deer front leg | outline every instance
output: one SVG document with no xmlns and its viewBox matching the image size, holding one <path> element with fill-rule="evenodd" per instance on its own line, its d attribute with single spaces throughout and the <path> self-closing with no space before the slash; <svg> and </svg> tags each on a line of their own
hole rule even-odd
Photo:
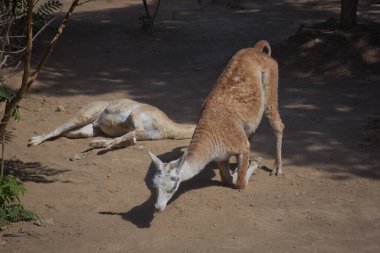
<svg viewBox="0 0 380 253">
<path fill-rule="evenodd" d="M 254 160 L 250 161 L 249 160 L 249 165 L 247 170 L 246 181 L 246 185 L 247 185 L 251 176 L 252 176 L 256 169 L 262 166 L 262 158 L 254 158 Z M 238 177 L 238 173 L 236 172 L 235 171 L 232 175 L 233 186 L 234 185 L 235 185 L 237 181 Z"/>
<path fill-rule="evenodd" d="M 49 139 L 57 137 L 62 135 L 67 132 L 74 130 L 77 130 L 87 125 L 90 125 L 85 129 L 88 133 L 89 128 L 93 128 L 92 122 L 94 122 L 99 116 L 107 105 L 107 101 L 98 101 L 89 104 L 81 109 L 75 116 L 64 123 L 49 133 L 44 135 L 37 136 L 31 137 L 29 141 L 28 146 L 37 145 Z M 68 134 L 67 137 L 71 138 L 88 137 L 86 136 L 73 134 L 73 135 Z M 93 135 L 98 134 L 94 132 Z M 91 132 L 86 135 L 90 135 Z"/>
<path fill-rule="evenodd" d="M 235 186 L 239 189 L 242 189 L 246 187 L 247 183 L 247 171 L 249 163 L 249 151 L 246 151 L 237 155 L 237 172 L 238 174 Z"/>
<path fill-rule="evenodd" d="M 227 161 L 217 162 L 217 166 L 219 170 L 220 175 L 222 183 L 226 186 L 230 186 L 234 185 L 233 178 L 230 172 L 230 164 L 228 160 Z"/>
</svg>

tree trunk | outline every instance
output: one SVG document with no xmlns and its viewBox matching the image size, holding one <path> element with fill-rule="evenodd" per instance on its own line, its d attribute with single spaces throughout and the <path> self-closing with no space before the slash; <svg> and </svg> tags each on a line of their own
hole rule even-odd
<svg viewBox="0 0 380 253">
<path fill-rule="evenodd" d="M 357 10 L 358 0 L 341 0 L 341 8 L 340 25 L 342 29 L 347 30 L 351 28 L 356 25 L 357 19 Z"/>
<path fill-rule="evenodd" d="M 4 114 L 0 124 L 0 136 L 3 136 L 5 134 L 5 130 L 9 121 L 12 116 L 12 114 L 16 108 L 18 104 L 25 95 L 27 91 L 27 84 L 28 82 L 31 63 L 32 51 L 32 42 L 33 44 L 32 38 L 33 34 L 32 30 L 33 26 L 33 0 L 28 0 L 27 5 L 27 39 L 27 46 L 26 53 L 24 59 L 24 70 L 23 74 L 21 87 L 14 98 L 10 102 L 6 102 Z"/>
</svg>

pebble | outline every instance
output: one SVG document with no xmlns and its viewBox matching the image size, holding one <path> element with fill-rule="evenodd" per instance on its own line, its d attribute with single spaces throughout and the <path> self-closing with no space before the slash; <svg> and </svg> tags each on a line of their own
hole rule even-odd
<svg viewBox="0 0 380 253">
<path fill-rule="evenodd" d="M 59 105 L 56 109 L 56 111 L 61 112 L 65 111 L 65 109 L 63 105 Z"/>
<path fill-rule="evenodd" d="M 53 218 L 50 218 L 42 220 L 43 225 L 44 224 L 48 224 L 53 225 L 54 223 L 54 222 Z"/>
<path fill-rule="evenodd" d="M 41 226 L 44 224 L 39 220 L 37 220 L 32 223 L 37 226 Z"/>
<path fill-rule="evenodd" d="M 46 225 L 48 224 L 53 225 L 54 223 L 54 222 L 53 218 L 50 218 L 42 220 L 37 220 L 33 222 L 34 225 L 39 226 Z"/>
<path fill-rule="evenodd" d="M 70 161 L 79 160 L 82 158 L 77 154 L 73 155 L 75 156 L 70 157 Z"/>
</svg>

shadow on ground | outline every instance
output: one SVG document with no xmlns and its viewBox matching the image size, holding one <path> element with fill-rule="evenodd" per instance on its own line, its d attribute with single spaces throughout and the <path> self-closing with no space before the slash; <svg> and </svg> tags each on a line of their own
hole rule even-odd
<svg viewBox="0 0 380 253">
<path fill-rule="evenodd" d="M 359 24 L 350 31 L 341 31 L 337 20 L 331 18 L 325 22 L 314 24 L 310 26 L 301 26 L 299 30 L 287 40 L 275 46 L 274 51 L 278 53 L 273 56 L 278 58 L 283 69 L 287 71 L 289 75 L 301 78 L 320 77 L 320 79 L 336 79 L 344 77 L 349 78 L 356 78 L 374 80 L 380 80 L 380 74 L 378 70 L 380 69 L 380 23 Z"/>
<path fill-rule="evenodd" d="M 145 177 L 145 183 L 147 187 L 150 191 L 150 197 L 141 204 L 131 209 L 125 213 L 104 212 L 100 212 L 100 214 L 113 215 L 120 215 L 123 219 L 128 221 L 132 223 L 137 227 L 142 228 L 149 228 L 154 217 L 155 210 L 154 206 L 156 198 L 156 194 L 155 190 L 152 185 L 152 180 L 155 172 L 155 168 L 152 162 L 149 168 L 147 173 Z M 205 168 L 202 172 L 193 178 L 189 180 L 182 183 L 177 191 L 167 205 L 174 201 L 178 198 L 184 193 L 192 190 L 199 189 L 212 186 L 223 186 L 221 182 L 213 180 L 212 179 L 215 175 L 213 168 L 216 166 L 212 163 Z M 178 147 L 171 151 L 161 155 L 159 157 L 162 161 L 167 162 L 176 159 L 182 155 L 181 149 L 184 147 Z"/>
<path fill-rule="evenodd" d="M 246 1 L 241 9 L 232 9 L 221 3 L 217 4 L 205 3 L 201 9 L 195 1 L 178 1 L 170 6 L 162 5 L 153 35 L 142 33 L 137 21 L 138 17 L 133 14 L 143 7 L 139 5 L 130 7 L 80 13 L 74 14 L 68 28 L 63 35 L 47 66 L 39 77 L 44 86 L 34 89 L 35 93 L 58 96 L 111 94 L 117 92 L 137 100 L 155 105 L 180 122 L 195 122 L 199 108 L 219 75 L 233 54 L 241 48 L 250 46 L 260 39 L 267 39 L 273 42 L 279 41 L 297 28 L 297 20 L 301 21 L 306 16 L 313 19 L 322 15 L 328 17 L 335 14 L 325 10 L 305 9 L 286 3 L 277 4 L 269 11 L 262 2 L 258 4 L 254 1 Z M 294 13 L 295 20 L 290 22 L 283 18 L 284 12 Z M 266 23 L 265 27 L 257 24 L 257 20 Z M 273 32 L 270 38 L 267 37 L 269 27 Z M 41 44 L 39 52 L 46 44 Z M 51 36 L 46 34 L 44 41 Z M 72 38 L 79 38 L 75 42 Z M 252 27 L 246 26 L 251 23 Z"/>
<path fill-rule="evenodd" d="M 57 180 L 48 178 L 68 171 L 69 170 L 56 169 L 45 166 L 38 162 L 24 162 L 20 160 L 17 159 L 13 160 L 5 160 L 5 175 L 12 175 L 24 182 L 47 183 L 53 183 L 59 181 Z"/>
</svg>

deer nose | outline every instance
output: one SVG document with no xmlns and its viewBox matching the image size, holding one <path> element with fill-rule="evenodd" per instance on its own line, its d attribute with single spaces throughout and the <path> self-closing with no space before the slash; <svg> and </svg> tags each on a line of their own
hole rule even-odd
<svg viewBox="0 0 380 253">
<path fill-rule="evenodd" d="M 161 212 L 165 209 L 166 205 L 161 205 L 155 204 L 155 211 L 157 212 Z"/>
</svg>

